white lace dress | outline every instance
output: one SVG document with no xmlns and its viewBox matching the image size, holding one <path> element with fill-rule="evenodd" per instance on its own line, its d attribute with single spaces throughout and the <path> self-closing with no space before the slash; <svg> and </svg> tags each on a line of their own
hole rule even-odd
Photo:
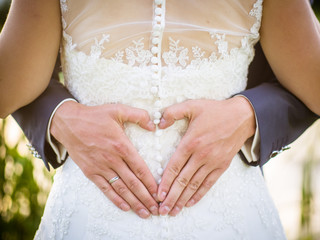
<svg viewBox="0 0 320 240">
<path fill-rule="evenodd" d="M 131 0 L 60 0 L 63 26 L 63 36 L 61 53 L 66 86 L 80 103 L 93 106 L 108 103 L 121 103 L 147 110 L 157 123 L 156 113 L 173 104 L 190 99 L 210 99 L 223 100 L 245 89 L 246 85 L 248 66 L 254 56 L 253 45 L 259 40 L 259 30 L 262 12 L 262 0 Z M 40 226 L 35 239 L 170 239 L 267 239 L 285 239 L 278 214 L 270 197 L 259 168 L 246 166 L 239 157 L 235 156 L 229 168 L 199 203 L 192 207 L 183 209 L 176 217 L 164 216 L 152 216 L 147 219 L 142 219 L 132 212 L 123 212 L 107 199 L 93 183 L 87 179 L 70 157 L 61 169 L 57 171 Z M 133 124 L 128 124 L 125 130 L 157 181 L 161 179 L 161 169 L 164 169 L 187 127 L 187 121 L 178 121 L 170 128 L 149 133 Z"/>
</svg>

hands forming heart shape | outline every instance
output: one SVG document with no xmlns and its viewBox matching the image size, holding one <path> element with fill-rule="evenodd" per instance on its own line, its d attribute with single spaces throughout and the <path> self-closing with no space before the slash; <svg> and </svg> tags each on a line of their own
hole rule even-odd
<svg viewBox="0 0 320 240">
<path fill-rule="evenodd" d="M 228 167 L 232 159 L 240 149 L 244 142 L 254 134 L 255 128 L 255 116 L 250 104 L 244 97 L 236 97 L 222 101 L 208 100 L 191 100 L 170 106 L 164 110 L 159 127 L 164 129 L 170 126 L 177 120 L 185 118 L 189 120 L 188 129 L 170 160 L 164 172 L 160 185 L 158 186 L 144 161 L 139 155 L 137 151 L 124 132 L 123 123 L 128 122 L 136 123 L 141 127 L 152 132 L 156 128 L 145 110 L 135 108 L 119 104 L 108 104 L 100 106 L 88 107 L 72 101 L 66 102 L 59 107 L 52 120 L 50 131 L 53 137 L 67 149 L 70 156 L 88 178 L 117 206 L 126 212 L 131 209 L 143 218 L 158 214 L 176 216 L 184 206 L 190 207 L 200 200 Z M 109 180 L 117 176 L 121 177 L 116 181 L 109 184 Z M 162 202 L 160 209 L 157 200 Z"/>
</svg>

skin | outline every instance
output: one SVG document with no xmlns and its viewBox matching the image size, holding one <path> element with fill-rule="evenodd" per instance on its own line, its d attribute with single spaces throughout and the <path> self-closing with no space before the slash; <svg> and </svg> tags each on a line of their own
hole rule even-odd
<svg viewBox="0 0 320 240">
<path fill-rule="evenodd" d="M 172 125 L 174 121 L 186 118 L 189 120 L 188 130 L 183 137 L 165 170 L 158 191 L 158 197 L 160 201 L 163 201 L 159 210 L 161 215 L 165 215 L 169 213 L 173 216 L 177 215 L 184 206 L 190 207 L 197 203 L 207 192 L 229 166 L 233 158 L 237 153 L 248 138 L 252 137 L 256 129 L 255 122 L 254 112 L 249 102 L 244 97 L 235 97 L 230 99 L 222 101 L 206 100 L 191 100 L 171 106 L 164 111 L 159 128 L 166 128 Z"/>
<path fill-rule="evenodd" d="M 150 212 L 154 215 L 158 215 L 158 204 L 155 200 L 152 195 L 156 195 L 157 189 L 157 185 L 152 175 L 147 166 L 125 134 L 123 124 L 126 122 L 136 123 L 141 127 L 149 131 L 154 131 L 155 127 L 148 114 L 145 110 L 138 109 L 119 104 L 108 104 L 100 106 L 92 107 L 85 106 L 75 102 L 71 101 L 63 103 L 58 109 L 53 118 L 50 132 L 55 138 L 66 147 L 70 156 L 88 178 L 97 185 L 102 192 L 117 206 L 122 210 L 127 211 L 131 209 L 143 218 L 149 217 Z M 120 179 L 111 184 L 107 181 L 118 175 Z"/>
<path fill-rule="evenodd" d="M 310 5 L 308 0 L 266 0 L 264 3 L 264 9 L 261 30 L 260 28 L 261 38 L 261 45 L 269 63 L 281 84 L 294 94 L 308 106 L 316 114 L 320 115 L 320 96 L 319 98 L 320 83 L 319 79 L 320 73 L 320 25 Z"/>
<path fill-rule="evenodd" d="M 227 126 L 232 116 L 228 116 L 217 125 L 215 131 L 211 128 L 217 123 L 208 123 L 208 118 L 213 119 L 219 123 L 219 116 L 215 116 L 215 111 L 208 112 L 216 107 L 210 103 L 200 101 L 195 103 L 189 101 L 185 103 L 170 107 L 164 110 L 161 127 L 165 128 L 171 125 L 173 121 L 185 117 L 189 120 L 189 128 L 171 159 L 164 173 L 158 192 L 158 198 L 162 202 L 159 212 L 162 216 L 168 214 L 174 216 L 179 213 L 184 206 L 192 206 L 199 201 L 228 167 L 232 158 L 241 147 L 237 144 L 245 141 L 242 134 L 249 137 L 252 131 L 241 133 L 241 127 L 234 127 L 230 137 Z M 320 111 L 320 100 L 319 96 L 320 84 L 319 78 L 320 74 L 320 26 L 307 0 L 287 0 L 283 1 L 271 0 L 265 0 L 261 31 L 261 45 L 270 64 L 279 80 L 285 87 L 299 98 L 313 111 L 319 115 Z M 235 113 L 231 110 L 225 110 L 229 107 L 222 107 L 219 112 L 222 116 L 226 112 Z M 218 138 L 221 127 L 225 130 Z M 301 81 L 301 79 L 308 79 L 308 83 Z M 246 127 L 252 125 L 252 118 Z M 209 105 L 202 109 L 202 104 Z M 224 141 L 227 146 L 220 143 Z M 305 44 L 308 38 L 308 45 Z M 207 118 L 205 114 L 210 114 Z"/>
<path fill-rule="evenodd" d="M 254 132 L 255 126 L 254 115 L 250 104 L 243 98 L 238 97 L 223 101 L 205 100 L 192 100 L 172 106 L 164 110 L 160 128 L 167 128 L 176 120 L 187 117 L 190 126 L 164 172 L 162 181 L 158 188 L 147 167 L 125 135 L 123 129 L 123 122 L 133 122 L 150 131 L 155 129 L 145 111 L 121 105 L 108 105 L 89 107 L 76 103 L 67 102 L 61 105 L 52 120 L 51 133 L 61 143 L 65 146 L 71 156 L 87 177 L 93 181 L 110 200 L 123 210 L 133 209 L 140 217 L 147 218 L 151 213 L 158 215 L 158 208 L 154 198 L 158 197 L 163 202 L 159 210 L 161 215 L 176 215 L 185 206 L 191 206 L 199 201 L 227 168 L 235 155 L 243 144 Z M 3 117 L 36 98 L 47 87 L 54 65 L 59 45 L 61 32 L 59 1 L 26 0 L 22 1 L 14 0 L 8 19 L 0 36 L 0 116 Z M 319 25 L 314 16 L 307 0 L 265 0 L 263 22 L 261 30 L 261 43 L 267 58 L 281 83 L 298 97 L 315 113 L 320 114 L 320 98 L 318 93 L 320 88 L 320 48 Z M 121 179 L 110 185 L 108 180 L 119 174 Z M 33 61 L 24 61 L 24 59 L 33 59 Z"/>
<path fill-rule="evenodd" d="M 0 35 L 0 117 L 3 118 L 20 107 L 29 103 L 44 91 L 48 84 L 56 61 L 61 35 L 60 10 L 59 1 L 53 0 L 44 1 L 40 0 L 29 0 L 25 1 L 13 0 L 8 17 Z"/>
</svg>

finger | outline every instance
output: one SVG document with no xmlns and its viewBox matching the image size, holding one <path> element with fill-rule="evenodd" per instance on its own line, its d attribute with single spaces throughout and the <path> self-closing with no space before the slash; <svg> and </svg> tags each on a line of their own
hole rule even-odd
<svg viewBox="0 0 320 240">
<path fill-rule="evenodd" d="M 189 102 L 182 102 L 184 103 L 175 104 L 165 109 L 163 113 L 162 117 L 159 124 L 159 128 L 163 129 L 168 127 L 172 125 L 176 120 L 180 120 L 186 117 L 190 118 L 189 107 Z"/>
<path fill-rule="evenodd" d="M 155 124 L 152 122 L 150 117 L 147 111 L 142 109 L 132 107 L 124 105 L 121 105 L 120 112 L 120 120 L 123 122 L 130 122 L 138 124 L 140 127 L 150 131 L 154 131 L 155 129 Z"/>
<path fill-rule="evenodd" d="M 205 180 L 209 173 L 206 164 L 199 169 L 191 179 L 188 184 L 187 186 L 182 193 L 169 214 L 169 215 L 174 216 L 176 216 L 182 209 L 194 194 L 200 187 L 203 181 Z"/>
<path fill-rule="evenodd" d="M 143 205 L 126 185 L 122 179 L 120 178 L 112 183 L 111 184 L 111 185 L 117 194 L 123 198 L 131 207 L 134 212 L 142 218 L 148 218 L 150 215 L 150 213 L 147 208 Z M 152 208 L 153 211 L 155 215 L 157 214 L 157 210 Z M 115 173 L 111 176 L 117 176 Z M 109 178 L 112 179 L 113 177 Z"/>
<path fill-rule="evenodd" d="M 190 207 L 194 205 L 201 200 L 203 196 L 207 193 L 216 182 L 222 174 L 224 172 L 223 169 L 219 168 L 220 169 L 216 169 L 211 172 L 202 183 L 198 190 L 196 192 L 187 203 L 186 206 L 186 207 Z"/>
<path fill-rule="evenodd" d="M 124 211 L 128 211 L 131 209 L 127 202 L 116 193 L 109 183 L 108 183 L 104 177 L 97 175 L 93 175 L 95 176 L 91 176 L 91 180 L 103 193 L 109 200 L 113 202 L 116 206 Z"/>
<path fill-rule="evenodd" d="M 172 184 L 176 178 L 180 173 L 181 170 L 189 159 L 193 151 L 193 146 L 188 139 L 187 134 L 182 138 L 182 139 L 176 150 L 172 156 L 169 162 L 164 171 L 162 179 L 160 184 L 158 188 L 158 192 L 157 196 L 159 201 L 164 201 L 170 188 Z"/>
<path fill-rule="evenodd" d="M 181 208 L 184 206 L 177 206 L 176 204 L 182 193 L 187 189 L 190 184 L 192 184 L 192 187 L 198 189 L 198 188 L 204 179 L 208 174 L 210 171 L 206 170 L 206 172 L 202 165 L 199 166 L 196 162 L 192 160 L 195 159 L 191 157 L 191 158 L 188 162 L 183 168 L 181 172 L 176 178 L 173 183 L 166 198 L 162 204 L 159 210 L 160 215 L 165 215 L 169 213 L 175 205 L 177 207 L 175 210 L 180 210 L 178 209 L 177 208 Z M 202 177 L 203 178 L 201 182 L 193 180 L 193 182 L 190 182 L 194 175 L 196 175 L 198 171 L 199 171 Z M 191 194 L 191 196 L 187 199 L 188 201 L 193 194 Z"/>
<path fill-rule="evenodd" d="M 158 215 L 158 203 L 155 201 L 154 196 L 156 196 L 157 186 L 155 180 L 146 165 L 142 165 L 143 170 L 139 168 L 139 163 L 136 162 L 135 168 L 138 172 L 137 174 L 125 164 L 121 164 L 116 168 L 112 169 L 117 172 L 127 187 L 127 189 L 135 195 L 135 197 L 155 215 Z M 143 179 L 139 179 L 140 176 Z M 145 175 L 146 179 L 143 178 Z M 152 191 L 151 193 L 150 195 L 150 191 Z M 153 196 L 152 195 L 153 192 Z"/>
<path fill-rule="evenodd" d="M 122 142 L 124 143 L 123 144 L 119 146 L 118 152 L 119 154 L 122 158 L 124 162 L 128 165 L 130 169 L 135 175 L 143 184 L 150 194 L 151 194 L 155 199 L 157 194 L 158 186 L 146 163 L 145 162 L 141 157 L 132 143 L 126 136 L 125 138 Z"/>
</svg>

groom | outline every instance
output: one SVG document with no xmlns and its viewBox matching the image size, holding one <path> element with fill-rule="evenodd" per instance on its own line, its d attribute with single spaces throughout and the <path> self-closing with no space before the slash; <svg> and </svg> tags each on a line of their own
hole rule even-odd
<svg viewBox="0 0 320 240">
<path fill-rule="evenodd" d="M 100 175 L 95 172 L 99 166 L 104 166 L 106 151 L 98 149 L 94 153 L 90 150 L 90 141 L 85 141 L 88 133 L 93 132 L 100 134 L 105 133 L 108 128 L 96 112 L 87 111 L 88 107 L 83 106 L 75 111 L 75 106 L 81 105 L 74 102 L 74 97 L 58 82 L 59 62 L 58 62 L 49 85 L 45 92 L 32 103 L 16 111 L 13 116 L 19 124 L 32 145 L 30 149 L 35 157 L 42 159 L 49 170 L 49 164 L 56 168 L 62 165 L 67 156 L 66 150 L 70 153 L 76 153 L 83 158 L 79 166 L 87 177 L 90 172 L 91 176 Z M 303 103 L 281 87 L 266 60 L 259 43 L 256 47 L 256 55 L 249 69 L 247 90 L 240 93 L 238 99 L 248 99 L 241 104 L 246 104 L 252 110 L 257 129 L 254 136 L 250 138 L 239 153 L 247 164 L 263 166 L 268 160 L 289 148 L 285 146 L 293 141 L 316 120 L 317 116 L 305 107 Z M 110 180 L 99 177 L 99 182 L 89 178 L 107 195 L 114 192 L 113 198 L 118 198 L 116 206 L 121 207 L 121 193 L 112 189 Z M 143 192 L 141 186 L 134 186 L 124 191 Z M 55 139 L 56 135 L 52 132 L 53 128 L 58 130 L 63 136 L 59 137 L 60 143 Z M 238 119 L 233 118 L 231 110 L 226 117 L 237 123 Z M 148 199 L 141 199 L 136 195 L 144 206 L 148 206 Z M 226 129 L 228 126 L 219 126 L 220 130 Z M 86 122 L 89 118 L 94 121 L 90 124 Z M 64 113 L 68 113 L 68 118 L 64 118 Z M 226 147 L 232 143 L 224 142 Z M 127 202 L 132 206 L 135 202 Z M 128 169 L 133 171 L 138 169 Z M 118 169 L 113 169 L 116 173 Z M 85 109 L 86 111 L 78 110 Z"/>
</svg>

